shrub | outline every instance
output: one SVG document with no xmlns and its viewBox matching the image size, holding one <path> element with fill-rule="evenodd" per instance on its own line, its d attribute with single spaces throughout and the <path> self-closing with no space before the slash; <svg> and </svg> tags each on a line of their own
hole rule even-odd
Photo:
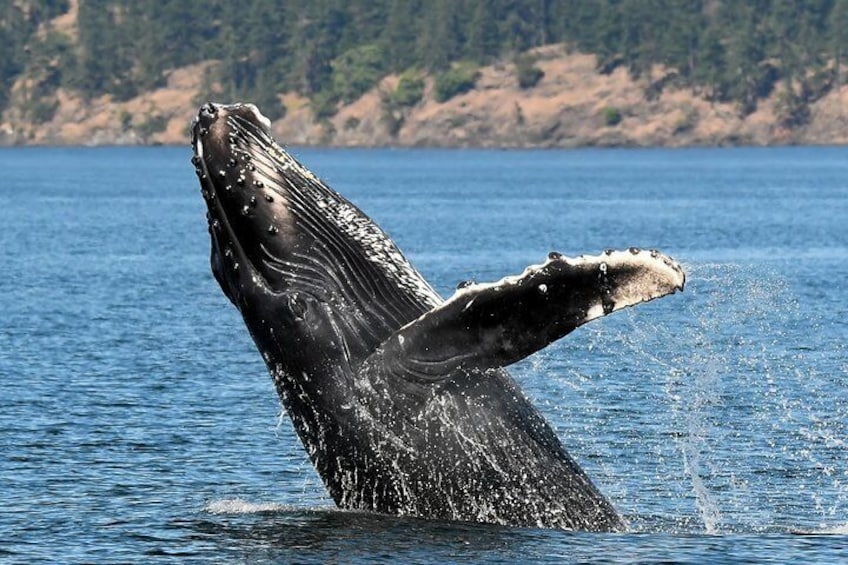
<svg viewBox="0 0 848 565">
<path fill-rule="evenodd" d="M 337 104 L 338 100 L 334 93 L 328 90 L 324 90 L 314 94 L 309 102 L 314 116 L 316 120 L 324 120 L 334 115 L 338 110 Z"/>
<path fill-rule="evenodd" d="M 439 103 L 444 102 L 452 98 L 457 95 L 467 92 L 474 88 L 476 81 L 480 78 L 480 73 L 474 65 L 466 63 L 458 63 L 448 70 L 435 76 L 435 98 Z"/>
<path fill-rule="evenodd" d="M 416 105 L 423 97 L 425 85 L 424 80 L 417 71 L 411 70 L 407 70 L 401 75 L 397 86 L 395 90 L 389 94 L 389 103 L 397 107 L 407 107 Z"/>
<path fill-rule="evenodd" d="M 386 129 L 390 136 L 395 137 L 397 136 L 404 123 L 405 119 L 402 113 L 394 111 L 391 107 L 384 104 L 381 117 L 381 121 Z"/>
<path fill-rule="evenodd" d="M 351 116 L 345 120 L 343 125 L 343 129 L 347 131 L 356 129 L 360 124 L 360 119 L 354 116 Z"/>
<path fill-rule="evenodd" d="M 151 114 L 142 122 L 135 126 L 136 133 L 146 142 L 153 135 L 163 131 L 166 129 L 168 121 L 164 116 L 156 114 Z"/>
<path fill-rule="evenodd" d="M 622 121 L 622 117 L 621 113 L 617 108 L 613 107 L 606 107 L 603 111 L 604 124 L 608 127 L 613 127 L 617 125 Z"/>
<path fill-rule="evenodd" d="M 697 125 L 699 117 L 697 109 L 690 104 L 684 104 L 681 108 L 674 125 L 674 133 L 676 134 L 691 131 Z"/>
<path fill-rule="evenodd" d="M 26 106 L 26 111 L 30 116 L 32 121 L 37 124 L 40 124 L 48 122 L 52 120 L 59 105 L 58 100 L 44 97 L 29 102 Z"/>
<path fill-rule="evenodd" d="M 806 124 L 810 121 L 811 115 L 810 108 L 803 98 L 790 91 L 783 91 L 778 94 L 775 105 L 775 109 L 778 121 L 781 126 L 790 129 L 798 128 Z"/>
<path fill-rule="evenodd" d="M 515 61 L 516 73 L 519 86 L 523 89 L 528 89 L 533 87 L 543 78 L 545 73 L 535 65 L 535 58 L 525 55 L 516 57 Z"/>
</svg>

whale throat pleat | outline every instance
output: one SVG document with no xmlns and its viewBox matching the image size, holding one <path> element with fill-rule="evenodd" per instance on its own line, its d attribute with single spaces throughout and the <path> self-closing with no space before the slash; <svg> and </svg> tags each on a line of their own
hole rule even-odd
<svg viewBox="0 0 848 565">
<path fill-rule="evenodd" d="M 364 350 L 373 349 L 390 334 L 441 303 L 441 298 L 407 260 L 388 236 L 355 206 L 330 188 L 252 124 L 233 116 L 230 121 L 234 134 L 244 140 L 244 151 L 250 153 L 255 175 L 275 199 L 285 204 L 289 216 L 281 231 L 293 239 L 284 256 L 264 245 L 262 260 L 266 266 L 283 276 L 287 290 L 312 293 L 336 300 L 349 314 L 350 326 L 362 341 Z"/>
</svg>

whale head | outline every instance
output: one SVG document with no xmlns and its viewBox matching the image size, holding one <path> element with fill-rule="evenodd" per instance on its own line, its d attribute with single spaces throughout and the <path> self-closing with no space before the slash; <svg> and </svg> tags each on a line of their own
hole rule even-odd
<svg viewBox="0 0 848 565">
<path fill-rule="evenodd" d="M 280 279 L 263 260 L 263 256 L 285 257 L 292 246 L 287 240 L 292 236 L 287 229 L 287 209 L 269 185 L 273 165 L 266 157 L 274 145 L 267 119 L 253 105 L 239 104 L 226 106 L 209 103 L 201 108 L 192 126 L 193 163 L 201 185 L 201 191 L 207 204 L 207 220 L 212 243 L 211 258 L 212 270 L 225 295 L 241 310 L 251 305 L 251 294 L 272 292 L 280 287 Z"/>
<path fill-rule="evenodd" d="M 336 364 L 352 364 L 366 357 L 389 334 L 436 304 L 441 300 L 383 232 L 363 212 L 327 186 L 274 141 L 269 122 L 253 104 L 206 104 L 201 107 L 192 125 L 193 162 L 207 206 L 208 227 L 211 238 L 211 268 L 224 293 L 240 311 L 262 352 L 284 349 L 289 356 L 325 357 Z M 272 370 L 279 359 L 270 360 L 265 358 Z"/>
</svg>

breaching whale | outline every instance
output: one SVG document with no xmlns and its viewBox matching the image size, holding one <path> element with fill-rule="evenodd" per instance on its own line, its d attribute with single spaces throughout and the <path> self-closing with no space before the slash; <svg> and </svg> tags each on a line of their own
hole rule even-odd
<svg viewBox="0 0 848 565">
<path fill-rule="evenodd" d="M 325 486 L 339 507 L 400 515 L 524 526 L 604 531 L 624 530 L 624 522 L 562 445 L 556 434 L 504 368 L 588 322 L 620 309 L 682 290 L 686 277 L 676 262 L 656 251 L 632 249 L 570 259 L 554 252 L 542 263 L 493 283 L 461 285 L 453 296 L 444 301 L 406 259 L 389 237 L 364 213 L 317 178 L 276 143 L 270 134 L 270 122 L 251 104 L 220 105 L 209 103 L 201 108 L 192 126 L 193 160 L 208 210 L 212 270 L 225 295 L 239 310 L 268 367 L 281 401 Z"/>
</svg>

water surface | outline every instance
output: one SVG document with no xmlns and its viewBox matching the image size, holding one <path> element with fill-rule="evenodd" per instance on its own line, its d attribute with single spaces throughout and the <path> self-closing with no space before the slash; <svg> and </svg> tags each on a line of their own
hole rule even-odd
<svg viewBox="0 0 848 565">
<path fill-rule="evenodd" d="M 630 523 L 630 533 L 606 535 L 433 522 L 335 511 L 275 397 L 264 367 L 237 313 L 220 292 L 209 271 L 205 212 L 186 148 L 56 149 L 1 149 L 0 242 L 5 269 L 0 282 L 0 561 L 145 561 L 179 555 L 180 560 L 268 562 L 515 561 L 836 561 L 848 559 L 848 364 L 846 316 L 848 312 L 848 148 L 533 151 L 301 150 L 296 155 L 381 224 L 444 297 L 462 280 L 492 281 L 542 261 L 550 249 L 573 255 L 631 246 L 659 248 L 683 262 L 689 275 L 686 292 L 594 322 L 511 369 L 577 459 Z"/>
</svg>

